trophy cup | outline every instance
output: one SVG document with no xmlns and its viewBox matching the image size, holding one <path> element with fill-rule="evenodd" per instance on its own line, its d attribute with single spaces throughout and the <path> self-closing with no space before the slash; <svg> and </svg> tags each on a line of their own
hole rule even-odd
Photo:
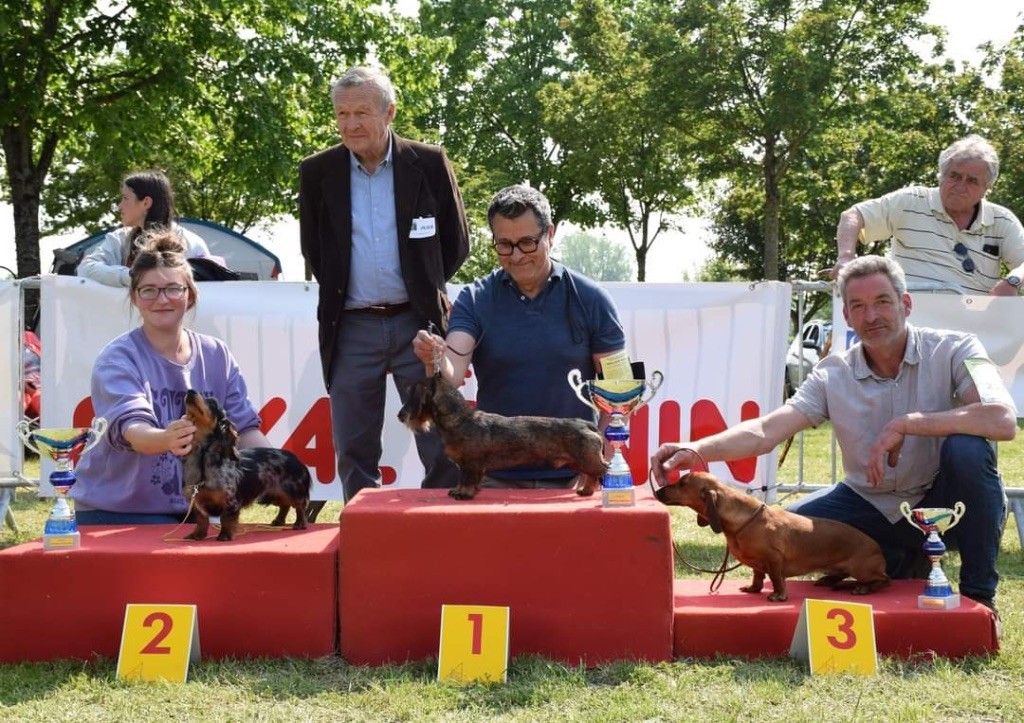
<svg viewBox="0 0 1024 723">
<path fill-rule="evenodd" d="M 32 430 L 26 420 L 19 421 L 17 431 L 25 445 L 41 456 L 49 455 L 56 464 L 56 470 L 51 473 L 49 480 L 56 492 L 56 500 L 44 527 L 43 542 L 44 550 L 70 550 L 80 548 L 80 538 L 73 510 L 66 496 L 76 481 L 73 457 L 76 453 L 84 453 L 94 447 L 101 439 L 107 428 L 107 421 L 103 417 L 93 419 L 92 427 L 38 429 Z"/>
<path fill-rule="evenodd" d="M 927 535 L 923 549 L 933 565 L 928 577 L 924 594 L 918 596 L 918 608 L 944 609 L 954 609 L 960 606 L 960 594 L 954 593 L 951 585 L 941 567 L 940 560 L 947 550 L 939 535 L 957 524 L 965 513 L 965 505 L 961 502 L 957 502 L 952 509 L 946 508 L 916 508 L 912 510 L 905 500 L 901 503 L 900 510 L 909 523 Z"/>
<path fill-rule="evenodd" d="M 575 368 L 568 373 L 568 382 L 580 400 L 599 413 L 610 415 L 610 422 L 603 433 L 614 450 L 609 468 L 602 481 L 602 503 L 604 507 L 627 507 L 636 504 L 632 476 L 620 449 L 629 438 L 627 420 L 635 411 L 649 402 L 655 395 L 663 380 L 663 374 L 658 371 L 653 372 L 651 380 L 632 379 L 583 380 L 579 370 Z"/>
</svg>

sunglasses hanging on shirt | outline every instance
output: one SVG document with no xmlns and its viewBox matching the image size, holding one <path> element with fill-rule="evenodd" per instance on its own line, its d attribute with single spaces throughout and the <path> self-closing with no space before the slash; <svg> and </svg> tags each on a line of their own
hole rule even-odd
<svg viewBox="0 0 1024 723">
<path fill-rule="evenodd" d="M 969 249 L 961 242 L 957 242 L 953 249 L 955 253 L 960 259 L 963 270 L 967 273 L 973 273 L 975 270 L 975 264 L 969 253 Z"/>
</svg>

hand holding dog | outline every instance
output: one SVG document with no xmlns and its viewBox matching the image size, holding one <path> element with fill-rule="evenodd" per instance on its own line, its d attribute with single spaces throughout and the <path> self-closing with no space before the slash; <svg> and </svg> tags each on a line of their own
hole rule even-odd
<svg viewBox="0 0 1024 723">
<path fill-rule="evenodd" d="M 185 456 L 190 452 L 196 428 L 190 421 L 184 418 L 172 421 L 165 429 L 158 428 L 142 423 L 131 424 L 124 432 L 124 438 L 137 453 L 149 455 L 154 455 L 170 452 L 177 456 Z"/>
<path fill-rule="evenodd" d="M 185 418 L 172 421 L 164 431 L 166 438 L 168 447 L 168 451 L 177 456 L 185 456 L 191 451 L 192 443 L 196 429 L 192 422 Z"/>
<path fill-rule="evenodd" d="M 658 485 L 663 486 L 670 484 L 677 480 L 678 476 L 674 474 L 670 480 L 669 474 L 675 472 L 683 473 L 695 467 L 701 470 L 705 469 L 699 462 L 699 458 L 695 451 L 690 447 L 675 443 L 667 443 L 660 446 L 651 457 L 650 468 Z"/>
<path fill-rule="evenodd" d="M 414 352 L 419 360 L 432 369 L 435 357 L 444 358 L 446 345 L 443 338 L 426 330 L 419 330 L 413 341 Z"/>
</svg>

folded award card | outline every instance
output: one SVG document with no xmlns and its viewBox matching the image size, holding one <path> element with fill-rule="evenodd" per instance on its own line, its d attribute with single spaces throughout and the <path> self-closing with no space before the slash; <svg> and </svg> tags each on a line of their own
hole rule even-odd
<svg viewBox="0 0 1024 723">
<path fill-rule="evenodd" d="M 602 378 L 606 380 L 615 379 L 632 379 L 634 378 L 627 350 L 624 349 L 604 357 L 601 360 L 601 368 Z"/>
</svg>

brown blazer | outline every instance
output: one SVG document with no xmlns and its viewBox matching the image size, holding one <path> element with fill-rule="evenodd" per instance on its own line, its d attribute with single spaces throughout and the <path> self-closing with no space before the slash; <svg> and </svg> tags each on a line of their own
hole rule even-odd
<svg viewBox="0 0 1024 723">
<path fill-rule="evenodd" d="M 404 139 L 392 132 L 396 216 L 401 269 L 410 301 L 425 327 L 430 320 L 443 332 L 446 328 L 449 304 L 445 285 L 467 257 L 469 249 L 468 230 L 461 196 L 452 168 L 442 148 Z M 299 208 L 301 250 L 319 284 L 318 322 L 320 352 L 325 383 L 328 389 L 337 333 L 343 317 L 351 264 L 352 234 L 349 150 L 340 144 L 302 160 L 299 169 Z M 409 239 L 413 218 L 435 217 L 436 236 L 429 238 Z"/>
</svg>

